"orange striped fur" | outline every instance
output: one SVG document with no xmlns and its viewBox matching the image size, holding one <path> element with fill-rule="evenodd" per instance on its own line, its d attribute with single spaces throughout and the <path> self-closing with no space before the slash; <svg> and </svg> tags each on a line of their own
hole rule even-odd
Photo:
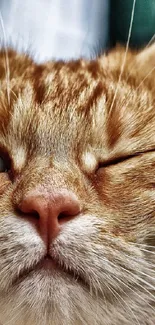
<svg viewBox="0 0 155 325">
<path fill-rule="evenodd" d="M 10 49 L 8 53 L 10 73 L 6 81 L 5 52 L 0 51 L 0 158 L 7 169 L 0 172 L 0 322 L 4 325 L 104 325 L 154 325 L 155 313 L 155 168 L 155 45 L 152 46 L 139 52 L 128 51 L 124 69 L 121 72 L 125 50 L 119 47 L 95 60 L 81 60 L 65 62 L 49 62 L 38 65 L 25 55 L 20 55 Z M 31 220 L 31 216 L 22 214 L 19 209 L 22 198 L 36 188 L 45 191 L 57 191 L 61 189 L 72 191 L 80 201 L 81 213 L 61 229 L 60 235 L 51 242 L 50 251 L 52 256 L 57 256 L 62 270 L 55 270 L 52 276 L 37 269 L 33 269 L 32 265 L 37 264 L 44 251 L 44 245 L 35 222 Z"/>
</svg>

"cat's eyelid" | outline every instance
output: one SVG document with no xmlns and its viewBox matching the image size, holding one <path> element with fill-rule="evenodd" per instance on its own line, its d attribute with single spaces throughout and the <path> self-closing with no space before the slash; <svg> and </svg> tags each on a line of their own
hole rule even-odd
<svg viewBox="0 0 155 325">
<path fill-rule="evenodd" d="M 128 160 L 132 159 L 136 157 L 141 156 L 148 153 L 155 152 L 155 149 L 151 149 L 147 151 L 140 151 L 136 153 L 124 156 L 120 156 L 119 158 L 119 156 L 113 159 L 110 159 L 104 162 L 99 162 L 98 169 L 100 168 L 107 167 L 113 165 L 115 165 Z"/>
<path fill-rule="evenodd" d="M 136 154 L 134 155 L 126 156 L 122 157 L 118 157 L 114 159 L 109 160 L 104 162 L 100 162 L 99 164 L 99 168 L 105 167 L 118 164 L 119 163 L 120 163 L 135 157 L 139 155 Z"/>
</svg>

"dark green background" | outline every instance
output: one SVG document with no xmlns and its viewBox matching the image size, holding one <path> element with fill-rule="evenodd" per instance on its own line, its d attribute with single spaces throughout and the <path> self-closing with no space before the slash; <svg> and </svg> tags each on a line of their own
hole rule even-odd
<svg viewBox="0 0 155 325">
<path fill-rule="evenodd" d="M 155 33 L 155 0 L 137 0 L 136 3 L 132 31 L 130 43 L 130 46 L 137 47 L 142 46 L 149 42 L 152 37 Z M 126 43 L 128 35 L 129 28 L 133 3 L 133 0 L 111 0 L 110 19 L 111 25 L 110 23 L 111 29 L 111 42 L 113 46 L 117 43 Z"/>
</svg>

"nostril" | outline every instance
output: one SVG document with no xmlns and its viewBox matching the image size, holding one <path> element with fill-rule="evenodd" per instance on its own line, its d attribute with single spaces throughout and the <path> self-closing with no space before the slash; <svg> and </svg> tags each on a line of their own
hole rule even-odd
<svg viewBox="0 0 155 325">
<path fill-rule="evenodd" d="M 71 220 L 72 218 L 73 220 L 73 215 L 68 213 L 67 211 L 63 211 L 65 212 L 61 212 L 58 216 L 58 223 L 61 224 L 66 223 L 66 222 Z"/>
<path fill-rule="evenodd" d="M 30 213 L 31 215 L 31 212 L 34 218 L 35 216 L 35 219 L 39 220 L 40 218 L 40 216 L 38 212 L 34 210 L 33 209 Z"/>
<path fill-rule="evenodd" d="M 37 220 L 41 219 L 40 218 L 40 217 L 39 213 L 35 210 L 29 210 L 28 212 L 24 211 L 19 208 L 16 208 L 16 213 L 20 215 L 20 217 L 22 213 L 23 216 L 33 216 L 33 218 L 35 218 Z"/>
</svg>

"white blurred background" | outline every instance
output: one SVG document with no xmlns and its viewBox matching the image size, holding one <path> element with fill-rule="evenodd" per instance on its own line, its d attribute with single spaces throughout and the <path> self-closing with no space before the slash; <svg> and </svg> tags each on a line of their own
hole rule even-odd
<svg viewBox="0 0 155 325">
<path fill-rule="evenodd" d="M 28 50 L 38 62 L 53 58 L 60 59 L 65 59 L 76 58 L 80 56 L 87 57 L 89 58 L 94 56 L 107 46 L 108 38 L 109 2 L 109 0 L 0 0 L 0 11 L 4 26 L 7 42 L 19 50 Z M 4 41 L 4 37 L 1 26 L 0 38 L 2 43 Z"/>
</svg>

